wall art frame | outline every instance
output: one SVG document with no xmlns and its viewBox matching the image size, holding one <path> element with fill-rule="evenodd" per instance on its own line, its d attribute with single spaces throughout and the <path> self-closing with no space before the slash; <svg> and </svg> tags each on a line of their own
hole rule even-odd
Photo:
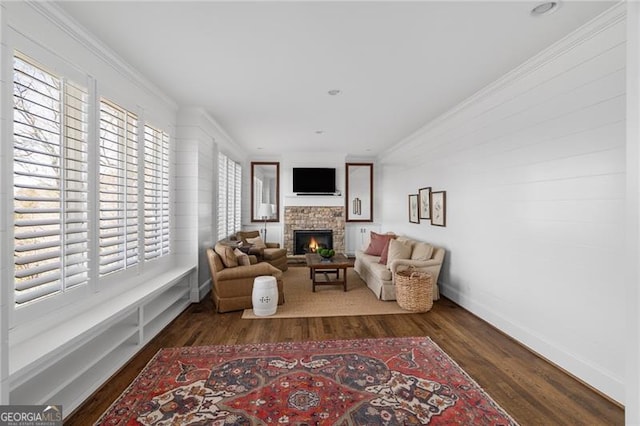
<svg viewBox="0 0 640 426">
<path fill-rule="evenodd" d="M 446 191 L 431 191 L 431 224 L 435 226 L 439 226 L 446 227 Z"/>
<path fill-rule="evenodd" d="M 431 220 L 431 187 L 425 187 L 419 189 L 418 193 L 419 199 L 419 219 L 424 220 Z"/>
<path fill-rule="evenodd" d="M 409 223 L 420 223 L 419 217 L 418 194 L 410 194 L 408 197 L 409 219 Z"/>
</svg>

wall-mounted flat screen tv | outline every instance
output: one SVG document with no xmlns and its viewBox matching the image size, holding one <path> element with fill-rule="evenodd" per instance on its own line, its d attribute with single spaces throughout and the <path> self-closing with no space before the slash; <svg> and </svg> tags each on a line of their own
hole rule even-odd
<svg viewBox="0 0 640 426">
<path fill-rule="evenodd" d="M 293 192 L 301 194 L 333 194 L 336 190 L 335 180 L 336 174 L 336 168 L 293 168 Z"/>
</svg>

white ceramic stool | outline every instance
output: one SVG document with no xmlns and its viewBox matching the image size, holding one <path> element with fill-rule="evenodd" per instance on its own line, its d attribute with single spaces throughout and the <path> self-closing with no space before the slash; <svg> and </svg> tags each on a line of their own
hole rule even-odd
<svg viewBox="0 0 640 426">
<path fill-rule="evenodd" d="M 276 313 L 278 300 L 278 291 L 276 278 L 272 276 L 259 276 L 254 279 L 252 294 L 252 302 L 254 314 L 257 316 L 268 316 Z"/>
</svg>

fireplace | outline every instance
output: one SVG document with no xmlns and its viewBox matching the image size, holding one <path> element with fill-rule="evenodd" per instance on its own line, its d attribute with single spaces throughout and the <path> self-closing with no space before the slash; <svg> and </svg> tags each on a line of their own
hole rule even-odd
<svg viewBox="0 0 640 426">
<path fill-rule="evenodd" d="M 294 250 L 294 255 L 304 254 L 316 251 L 317 248 L 326 248 L 333 249 L 333 234 L 332 230 L 293 230 Z"/>
</svg>

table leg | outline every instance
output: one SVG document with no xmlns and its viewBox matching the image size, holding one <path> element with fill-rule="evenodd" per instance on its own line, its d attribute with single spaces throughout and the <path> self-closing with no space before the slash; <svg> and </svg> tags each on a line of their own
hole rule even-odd
<svg viewBox="0 0 640 426">
<path fill-rule="evenodd" d="M 342 268 L 343 276 L 343 280 L 344 292 L 348 291 L 347 290 L 347 268 Z"/>
</svg>

